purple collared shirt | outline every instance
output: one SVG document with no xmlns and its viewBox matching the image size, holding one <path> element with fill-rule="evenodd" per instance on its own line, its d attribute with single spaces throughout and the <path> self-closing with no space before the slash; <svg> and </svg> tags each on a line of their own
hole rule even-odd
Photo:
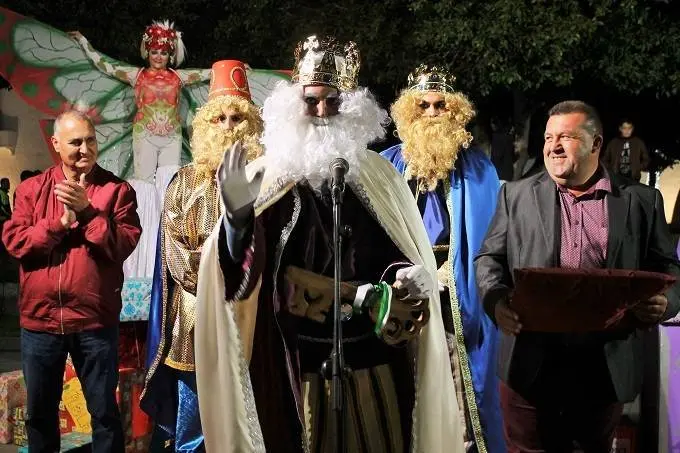
<svg viewBox="0 0 680 453">
<path fill-rule="evenodd" d="M 567 268 L 602 268 L 606 266 L 608 231 L 608 212 L 605 194 L 611 191 L 611 183 L 606 170 L 600 168 L 601 176 L 590 188 L 587 192 L 578 197 L 571 194 L 565 187 L 557 185 L 560 197 L 561 229 L 560 266 Z"/>
</svg>

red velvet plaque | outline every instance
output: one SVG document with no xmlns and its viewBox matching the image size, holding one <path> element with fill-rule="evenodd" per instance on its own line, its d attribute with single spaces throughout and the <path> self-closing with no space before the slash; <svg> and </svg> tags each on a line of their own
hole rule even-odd
<svg viewBox="0 0 680 453">
<path fill-rule="evenodd" d="M 518 313 L 523 330 L 545 332 L 587 332 L 631 328 L 631 315 L 626 316 L 626 312 L 636 304 L 668 289 L 677 279 L 673 275 L 635 270 L 613 269 L 527 268 L 515 269 L 515 290 L 510 303 L 511 308 Z"/>
</svg>

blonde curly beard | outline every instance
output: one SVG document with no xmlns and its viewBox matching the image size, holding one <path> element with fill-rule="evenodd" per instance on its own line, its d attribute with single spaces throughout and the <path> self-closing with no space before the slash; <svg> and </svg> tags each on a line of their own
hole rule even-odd
<svg viewBox="0 0 680 453">
<path fill-rule="evenodd" d="M 461 93 L 445 93 L 444 97 L 448 111 L 436 117 L 424 117 L 419 105 L 425 92 L 419 91 L 405 90 L 392 106 L 391 111 L 399 136 L 402 141 L 402 154 L 407 166 L 407 177 L 416 177 L 421 191 L 435 191 L 439 181 L 448 177 L 449 172 L 455 168 L 455 164 L 459 151 L 468 147 L 473 137 L 465 128 L 475 114 L 472 103 Z"/>
<path fill-rule="evenodd" d="M 243 143 L 248 153 L 248 162 L 260 156 L 263 151 L 262 146 L 259 142 L 263 129 L 263 124 L 258 107 L 242 98 L 234 96 L 221 96 L 211 100 L 198 110 L 197 114 L 192 123 L 193 130 L 191 142 L 191 150 L 195 167 L 198 172 L 214 175 L 221 161 L 226 150 L 239 140 Z M 241 114 L 245 118 L 233 130 L 227 130 L 221 127 L 218 122 L 212 122 L 223 114 L 227 114 L 232 109 Z"/>
</svg>

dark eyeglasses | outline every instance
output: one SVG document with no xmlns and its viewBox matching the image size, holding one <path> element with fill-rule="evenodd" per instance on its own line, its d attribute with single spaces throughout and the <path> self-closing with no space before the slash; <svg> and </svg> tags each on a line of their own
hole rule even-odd
<svg viewBox="0 0 680 453">
<path fill-rule="evenodd" d="M 303 99 L 306 104 L 310 106 L 314 106 L 318 105 L 321 101 L 325 101 L 326 105 L 330 107 L 335 107 L 340 105 L 341 101 L 340 97 L 335 96 L 323 98 L 319 98 L 312 96 L 305 96 Z"/>
<path fill-rule="evenodd" d="M 418 106 L 423 110 L 428 110 L 431 105 L 435 107 L 434 108 L 438 110 L 442 110 L 446 108 L 446 102 L 443 100 L 438 101 L 433 104 L 432 104 L 424 100 L 420 102 Z"/>
</svg>

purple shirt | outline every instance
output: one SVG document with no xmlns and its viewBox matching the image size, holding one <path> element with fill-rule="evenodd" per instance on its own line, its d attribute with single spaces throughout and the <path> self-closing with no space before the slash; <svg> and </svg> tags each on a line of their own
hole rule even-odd
<svg viewBox="0 0 680 453">
<path fill-rule="evenodd" d="M 577 197 L 571 194 L 565 187 L 557 185 L 560 197 L 561 215 L 561 231 L 560 266 L 567 268 L 603 268 L 606 264 L 608 233 L 608 211 L 605 195 L 611 191 L 611 183 L 606 170 L 601 169 L 601 176 L 585 193 Z"/>
</svg>

